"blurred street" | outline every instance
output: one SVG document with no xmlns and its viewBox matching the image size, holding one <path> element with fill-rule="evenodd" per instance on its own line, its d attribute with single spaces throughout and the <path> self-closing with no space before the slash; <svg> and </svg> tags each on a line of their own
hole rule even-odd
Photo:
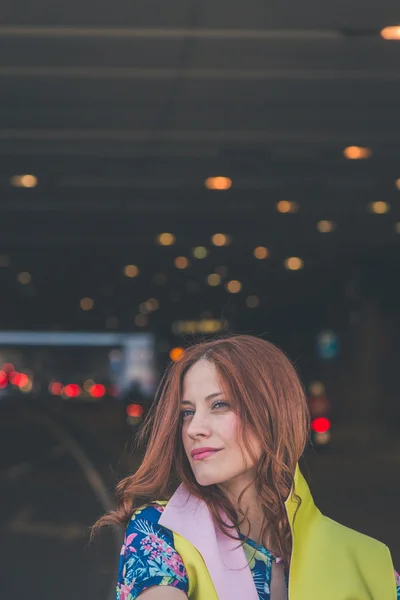
<svg viewBox="0 0 400 600">
<path fill-rule="evenodd" d="M 108 530 L 88 546 L 89 527 L 102 512 L 115 482 L 135 464 L 123 449 L 130 434 L 124 424 L 122 407 L 117 404 L 99 404 L 87 406 L 62 405 L 49 411 L 48 402 L 18 403 L 3 405 L 0 427 L 0 476 L 2 501 L 0 547 L 2 566 L 1 598 L 19 597 L 21 582 L 32 600 L 50 600 L 56 595 L 59 600 L 109 600 L 113 598 L 120 539 L 119 535 Z M 390 445 L 360 449 L 344 438 L 317 452 L 309 449 L 306 459 L 305 474 L 310 482 L 315 500 L 322 512 L 346 525 L 384 541 L 391 549 L 395 565 L 400 568 L 400 543 L 397 529 L 400 488 L 399 472 L 400 452 Z"/>
</svg>

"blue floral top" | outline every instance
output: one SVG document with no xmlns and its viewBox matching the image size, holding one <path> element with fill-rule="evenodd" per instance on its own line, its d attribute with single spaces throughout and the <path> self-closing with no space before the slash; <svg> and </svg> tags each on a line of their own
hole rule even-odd
<svg viewBox="0 0 400 600">
<path fill-rule="evenodd" d="M 116 600 L 134 600 L 146 589 L 152 586 L 161 585 L 173 586 L 181 590 L 188 596 L 189 583 L 188 576 L 181 558 L 174 548 L 173 533 L 157 523 L 164 509 L 163 505 L 155 503 L 136 511 L 132 517 L 126 530 L 124 542 L 122 546 L 119 564 Z M 270 585 L 272 568 L 272 563 L 282 564 L 282 560 L 268 550 L 249 539 L 243 546 L 260 600 L 270 600 Z M 396 572 L 397 600 L 400 600 L 400 578 Z"/>
</svg>

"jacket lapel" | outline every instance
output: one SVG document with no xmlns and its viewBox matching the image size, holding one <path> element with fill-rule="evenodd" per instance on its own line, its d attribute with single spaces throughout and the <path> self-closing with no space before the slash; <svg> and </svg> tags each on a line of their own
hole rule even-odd
<svg viewBox="0 0 400 600">
<path fill-rule="evenodd" d="M 182 484 L 167 504 L 159 521 L 160 524 L 178 534 L 190 542 L 201 554 L 220 600 L 258 600 L 258 595 L 244 551 L 239 541 L 233 540 L 219 531 L 215 526 L 210 512 L 205 502 L 193 496 Z"/>
<path fill-rule="evenodd" d="M 210 512 L 205 502 L 193 496 L 182 483 L 168 502 L 159 521 L 161 525 L 180 535 L 191 543 L 200 553 L 205 563 L 212 580 L 218 596 L 219 600 L 258 600 L 258 595 L 244 551 L 239 541 L 233 540 L 224 534 L 215 526 Z M 297 549 L 296 554 L 300 554 L 307 537 L 307 531 L 311 522 L 319 512 L 315 505 L 307 484 L 297 464 L 294 478 L 295 492 L 301 499 L 300 507 L 291 492 L 285 504 L 293 538 L 293 542 Z"/>
</svg>

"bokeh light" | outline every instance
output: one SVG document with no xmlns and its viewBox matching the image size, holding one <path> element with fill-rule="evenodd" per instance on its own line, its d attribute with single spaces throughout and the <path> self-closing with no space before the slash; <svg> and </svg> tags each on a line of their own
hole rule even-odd
<svg viewBox="0 0 400 600">
<path fill-rule="evenodd" d="M 206 248 L 203 246 L 198 246 L 193 249 L 193 256 L 197 259 L 204 259 L 208 254 L 207 248 Z"/>
<path fill-rule="evenodd" d="M 370 158 L 372 155 L 372 150 L 367 147 L 353 146 L 349 146 L 344 149 L 343 153 L 346 158 L 350 160 L 357 160 Z"/>
<path fill-rule="evenodd" d="M 176 238 L 174 234 L 170 233 L 161 233 L 157 238 L 158 243 L 163 246 L 169 246 L 174 244 L 176 240 Z"/>
<path fill-rule="evenodd" d="M 290 257 L 286 259 L 285 258 L 284 264 L 286 269 L 296 271 L 294 270 L 299 270 L 303 268 L 304 264 L 303 260 L 301 258 L 297 257 Z"/>
<path fill-rule="evenodd" d="M 80 302 L 80 306 L 83 311 L 88 311 L 92 310 L 94 306 L 94 302 L 92 298 L 87 297 L 83 297 Z"/>
<path fill-rule="evenodd" d="M 176 257 L 174 262 L 176 267 L 177 268 L 182 270 L 188 268 L 189 264 L 189 259 L 183 256 L 179 256 L 177 257 Z"/>
<path fill-rule="evenodd" d="M 126 265 L 124 269 L 124 275 L 129 278 L 134 278 L 138 276 L 140 272 L 139 268 L 136 265 L 132 264 L 128 264 L 130 265 Z"/>
<path fill-rule="evenodd" d="M 204 183 L 206 188 L 210 190 L 229 190 L 232 186 L 232 180 L 227 177 L 220 176 L 216 177 L 210 177 L 206 179 Z"/>
<path fill-rule="evenodd" d="M 171 360 L 175 362 L 176 362 L 182 359 L 185 353 L 184 349 L 180 347 L 176 347 L 171 349 L 169 355 Z"/>
<path fill-rule="evenodd" d="M 240 281 L 236 280 L 232 280 L 228 282 L 227 281 L 226 288 L 229 293 L 235 294 L 240 292 L 242 288 L 242 285 Z"/>
<path fill-rule="evenodd" d="M 256 258 L 262 260 L 262 259 L 266 259 L 269 255 L 269 252 L 267 248 L 263 246 L 259 246 L 254 249 L 253 253 Z"/>
</svg>

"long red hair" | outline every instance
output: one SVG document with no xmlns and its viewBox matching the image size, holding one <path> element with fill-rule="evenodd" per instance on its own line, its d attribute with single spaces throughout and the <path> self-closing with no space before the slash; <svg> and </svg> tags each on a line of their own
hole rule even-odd
<svg viewBox="0 0 400 600">
<path fill-rule="evenodd" d="M 92 533 L 105 524 L 127 525 L 137 505 L 163 499 L 169 499 L 180 483 L 184 483 L 192 494 L 204 500 L 209 507 L 216 523 L 228 536 L 237 537 L 237 531 L 246 518 L 239 506 L 235 508 L 217 485 L 201 486 L 196 481 L 183 448 L 181 437 L 180 405 L 184 375 L 192 365 L 202 359 L 210 361 L 215 365 L 223 388 L 239 418 L 238 439 L 252 456 L 252 450 L 246 442 L 246 431 L 253 430 L 262 445 L 261 457 L 255 457 L 256 471 L 255 483 L 260 505 L 264 510 L 265 526 L 260 539 L 268 529 L 276 549 L 284 559 L 285 567 L 289 569 L 292 546 L 291 532 L 284 503 L 292 490 L 296 465 L 305 448 L 309 433 L 309 415 L 303 387 L 292 363 L 280 349 L 265 340 L 248 335 L 237 335 L 199 343 L 187 349 L 181 359 L 168 367 L 161 381 L 152 407 L 139 435 L 138 447 L 145 447 L 144 458 L 136 472 L 122 480 L 116 488 L 116 509 L 100 518 L 94 526 Z M 225 512 L 233 524 L 233 529 L 229 531 L 220 516 L 221 511 Z"/>
</svg>

